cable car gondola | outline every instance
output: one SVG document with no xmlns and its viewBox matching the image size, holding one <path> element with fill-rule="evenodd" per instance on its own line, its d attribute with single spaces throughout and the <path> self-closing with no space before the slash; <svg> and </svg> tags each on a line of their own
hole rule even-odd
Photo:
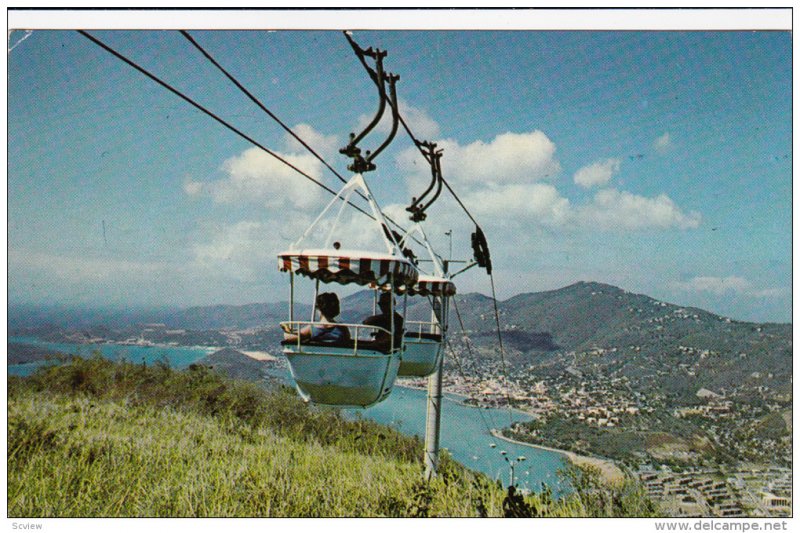
<svg viewBox="0 0 800 533">
<path fill-rule="evenodd" d="M 407 294 L 411 296 L 421 296 L 429 299 L 433 308 L 430 321 L 407 321 L 403 341 L 404 345 L 401 364 L 398 375 L 404 377 L 425 377 L 434 373 L 438 367 L 439 360 L 443 352 L 444 338 L 447 328 L 449 302 L 448 298 L 456 294 L 456 285 L 445 276 L 441 258 L 435 253 L 429 242 L 420 222 L 417 222 L 399 242 L 402 248 L 413 234 L 418 233 L 427 252 L 435 274 L 420 273 L 416 283 L 408 287 Z"/>
<path fill-rule="evenodd" d="M 383 400 L 391 393 L 400 364 L 402 345 L 392 322 L 388 329 L 360 324 L 336 324 L 348 329 L 350 338 L 334 341 L 303 340 L 300 335 L 281 343 L 298 391 L 305 400 L 318 404 L 345 407 L 367 407 Z M 345 203 L 356 189 L 363 190 L 378 224 L 383 228 L 386 224 L 361 175 L 357 173 L 330 203 L 299 240 L 287 251 L 278 254 L 279 270 L 290 273 L 290 320 L 280 324 L 286 330 L 299 331 L 303 326 L 320 327 L 327 325 L 316 321 L 299 321 L 294 319 L 294 277 L 300 275 L 322 283 L 355 284 L 390 293 L 403 294 L 417 282 L 418 272 L 414 264 L 404 256 L 390 232 L 380 231 L 387 248 L 387 253 L 342 249 L 331 243 L 335 234 L 337 217 L 322 248 L 301 250 L 299 243 L 309 236 L 327 211 L 340 199 Z M 387 341 L 379 341 L 369 337 L 381 333 Z M 390 298 L 390 317 L 394 312 L 394 298 Z"/>
<path fill-rule="evenodd" d="M 505 376 L 505 363 L 491 262 L 485 237 L 478 223 L 443 177 L 440 162 L 441 150 L 436 150 L 436 144 L 418 140 L 400 114 L 395 84 L 400 77 L 383 71 L 382 61 L 387 52 L 371 48 L 363 50 L 346 31 L 346 38 L 378 89 L 380 101 L 378 114 L 358 136 L 351 132 L 349 145 L 339 151 L 354 160 L 347 168 L 356 174 L 338 194 L 324 183 L 258 142 L 230 123 L 87 32 L 78 30 L 81 35 L 160 85 L 237 135 L 336 197 L 323 214 L 338 200 L 364 214 L 380 225 L 389 253 L 384 255 L 366 251 L 340 250 L 341 246 L 331 246 L 332 229 L 322 249 L 302 249 L 297 246 L 318 222 L 318 218 L 295 245 L 279 255 L 279 268 L 290 273 L 290 320 L 281 324 L 290 330 L 303 325 L 313 325 L 314 321 L 304 322 L 294 321 L 294 273 L 320 282 L 355 283 L 398 294 L 425 294 L 427 284 L 441 284 L 441 293 L 429 288 L 436 320 L 427 323 L 431 332 L 424 335 L 421 324 L 416 336 L 412 330 L 405 345 L 413 351 L 407 358 L 407 372 L 428 372 L 427 368 L 412 369 L 414 359 L 415 341 L 427 341 L 426 356 L 439 371 L 434 373 L 428 382 L 428 406 L 425 439 L 425 477 L 429 480 L 437 471 L 442 391 L 441 346 L 447 331 L 448 298 L 452 283 L 444 275 L 437 257 L 425 242 L 433 260 L 436 279 L 424 279 L 415 286 L 418 276 L 413 255 L 399 245 L 404 239 L 389 229 L 386 219 L 405 232 L 402 227 L 378 209 L 360 173 L 375 169 L 374 158 L 392 141 L 400 123 L 432 169 L 432 183 L 408 208 L 413 222 L 418 223 L 426 219 L 426 211 L 438 197 L 444 185 L 476 227 L 471 240 L 476 260 L 449 277 L 454 277 L 474 265 L 485 268 L 490 277 L 500 353 Z M 365 407 L 383 400 L 390 393 L 400 365 L 400 352 L 404 346 L 394 336 L 394 324 L 382 332 L 390 339 L 389 345 L 361 338 L 359 334 L 370 327 L 375 331 L 383 328 L 359 324 L 338 325 L 347 328 L 349 338 L 345 346 L 303 341 L 299 335 L 294 342 L 284 342 L 284 351 L 301 395 L 307 400 L 323 404 Z M 245 94 L 343 182 L 344 178 L 317 153 L 247 90 L 186 32 L 180 33 Z M 378 148 L 362 155 L 357 143 L 378 124 L 387 103 L 391 110 L 392 127 L 389 135 Z M 358 187 L 367 193 L 361 197 L 369 202 L 374 217 L 349 200 L 350 193 Z M 376 63 L 374 69 L 369 66 L 367 57 Z"/>
<path fill-rule="evenodd" d="M 408 295 L 415 295 L 439 297 L 443 299 L 441 306 L 441 320 L 437 320 L 434 315 L 430 321 L 407 321 L 403 341 L 404 347 L 398 375 L 404 377 L 426 377 L 436 371 L 443 349 L 444 339 L 443 335 L 446 328 L 447 321 L 448 297 L 456 295 L 456 287 L 451 281 L 443 277 L 421 275 L 416 284 L 408 290 Z"/>
</svg>

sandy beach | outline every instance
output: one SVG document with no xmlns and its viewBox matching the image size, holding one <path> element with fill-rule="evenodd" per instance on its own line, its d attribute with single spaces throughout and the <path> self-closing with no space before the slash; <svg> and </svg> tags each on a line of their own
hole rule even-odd
<svg viewBox="0 0 800 533">
<path fill-rule="evenodd" d="M 279 359 L 272 355 L 267 352 L 261 351 L 247 351 L 239 350 L 244 354 L 253 359 L 261 361 L 276 361 Z"/>
<path fill-rule="evenodd" d="M 624 479 L 624 475 L 622 471 L 613 461 L 579 455 L 573 452 L 548 447 L 519 441 L 509 438 L 503 435 L 497 430 L 492 430 L 492 434 L 498 438 L 516 444 L 541 449 L 558 453 L 567 457 L 572 464 L 579 465 L 586 465 L 593 466 L 599 469 L 604 480 L 609 483 L 616 483 L 620 482 Z"/>
</svg>

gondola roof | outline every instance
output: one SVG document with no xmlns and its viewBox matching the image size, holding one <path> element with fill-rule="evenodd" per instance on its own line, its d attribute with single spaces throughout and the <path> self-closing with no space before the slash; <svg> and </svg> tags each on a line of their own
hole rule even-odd
<svg viewBox="0 0 800 533">
<path fill-rule="evenodd" d="M 386 253 L 360 250 L 326 249 L 287 250 L 278 254 L 278 262 L 279 270 L 293 273 L 328 283 L 367 285 L 379 286 L 388 289 L 391 282 L 395 291 L 402 291 L 416 283 L 419 274 L 414 264 L 406 258 Z"/>
</svg>

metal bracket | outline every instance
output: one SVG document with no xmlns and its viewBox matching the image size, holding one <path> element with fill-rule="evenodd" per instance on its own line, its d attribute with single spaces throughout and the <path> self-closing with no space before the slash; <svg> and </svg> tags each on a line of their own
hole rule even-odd
<svg viewBox="0 0 800 533">
<path fill-rule="evenodd" d="M 431 165 L 431 182 L 425 191 L 418 197 L 412 198 L 412 204 L 405 209 L 412 214 L 410 218 L 415 222 L 419 222 L 425 220 L 426 216 L 425 212 L 434 202 L 438 197 L 441 192 L 442 186 L 442 179 L 441 164 L 442 150 L 436 150 L 436 144 L 430 142 L 425 141 L 416 143 L 426 160 Z M 426 203 L 422 203 L 426 196 L 432 191 L 435 186 L 437 189 L 432 199 Z"/>
<path fill-rule="evenodd" d="M 345 36 L 362 65 L 368 73 L 378 89 L 379 101 L 378 109 L 372 120 L 358 135 L 351 133 L 349 143 L 343 148 L 338 151 L 354 160 L 347 168 L 353 172 L 360 173 L 375 170 L 376 166 L 373 161 L 391 142 L 396 134 L 399 122 L 399 109 L 396 91 L 396 83 L 400 77 L 391 73 L 385 73 L 383 67 L 383 59 L 387 56 L 387 52 L 377 49 L 362 49 L 352 38 L 348 32 L 344 32 Z M 392 128 L 390 134 L 375 151 L 366 151 L 364 156 L 357 144 L 362 140 L 374 129 L 384 115 L 387 100 L 390 100 L 389 104 L 392 109 Z M 373 59 L 375 63 L 375 69 L 371 68 L 367 62 L 366 57 Z M 389 87 L 389 96 L 388 98 L 385 86 L 388 81 Z"/>
</svg>

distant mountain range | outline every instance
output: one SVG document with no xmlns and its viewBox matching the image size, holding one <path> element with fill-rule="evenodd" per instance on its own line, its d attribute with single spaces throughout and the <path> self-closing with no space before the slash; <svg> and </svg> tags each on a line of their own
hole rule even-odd
<svg viewBox="0 0 800 533">
<path fill-rule="evenodd" d="M 512 364 L 536 364 L 540 371 L 562 372 L 569 366 L 582 371 L 592 368 L 636 378 L 658 373 L 660 382 L 675 380 L 678 387 L 683 375 L 677 368 L 702 374 L 707 387 L 725 387 L 754 375 L 771 374 L 776 380 L 772 384 L 787 386 L 791 380 L 792 333 L 790 324 L 761 324 L 736 321 L 700 309 L 674 305 L 602 283 L 580 282 L 557 290 L 521 294 L 498 303 L 502 337 Z M 288 303 L 281 302 L 240 305 L 222 305 L 173 309 L 111 312 L 105 315 L 100 311 L 71 312 L 63 309 L 9 308 L 9 330 L 29 329 L 48 324 L 64 328 L 78 328 L 102 324 L 110 328 L 149 323 L 164 323 L 167 327 L 200 330 L 267 328 L 277 341 L 279 333 L 275 326 L 288 317 Z M 450 329 L 454 342 L 460 337 L 459 314 L 471 340 L 485 351 L 494 349 L 498 341 L 492 299 L 476 292 L 455 296 L 451 313 Z M 372 313 L 373 293 L 364 290 L 342 299 L 342 322 L 358 322 Z M 430 305 L 426 298 L 409 298 L 408 320 L 430 317 Z M 295 304 L 296 317 L 309 317 L 311 306 Z M 401 307 L 404 298 L 397 298 Z"/>
<path fill-rule="evenodd" d="M 693 393 L 701 386 L 717 389 L 748 383 L 758 387 L 760 378 L 770 376 L 771 387 L 790 390 L 792 366 L 792 324 L 761 324 L 737 321 L 699 309 L 671 304 L 605 284 L 590 282 L 580 282 L 554 291 L 521 294 L 498 304 L 503 337 L 513 363 L 537 365 L 537 371 L 563 372 L 567 368 L 581 372 L 626 376 L 640 384 L 649 382 L 663 390 L 684 394 Z M 476 294 L 457 295 L 455 301 L 470 336 L 477 345 L 495 345 L 497 340 L 492 299 Z M 451 330 L 459 325 L 451 321 Z"/>
</svg>

